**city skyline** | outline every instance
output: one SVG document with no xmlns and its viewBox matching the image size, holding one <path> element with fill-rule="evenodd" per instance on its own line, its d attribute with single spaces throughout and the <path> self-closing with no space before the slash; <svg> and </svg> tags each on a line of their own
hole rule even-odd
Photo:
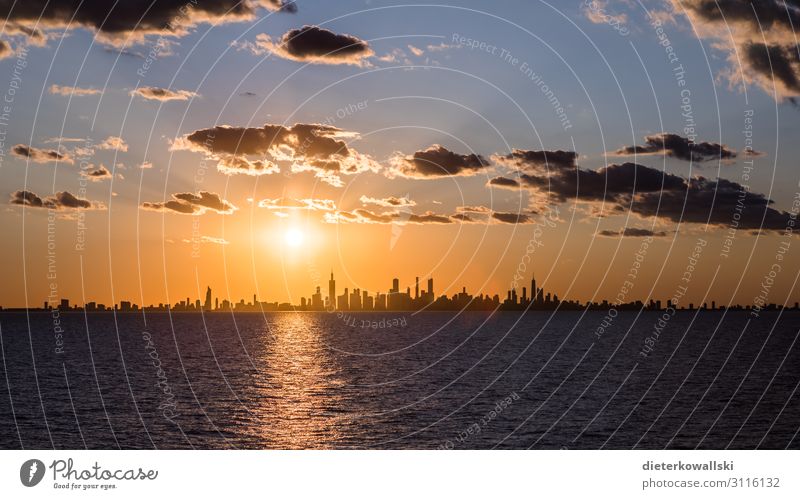
<svg viewBox="0 0 800 499">
<path fill-rule="evenodd" d="M 433 277 L 427 278 L 425 289 L 421 289 L 419 276 L 415 278 L 413 293 L 410 284 L 402 291 L 399 278 L 393 278 L 391 287 L 385 293 L 378 291 L 372 292 L 358 288 L 345 287 L 341 295 L 336 294 L 336 281 L 331 270 L 327 295 L 322 295 L 321 286 L 316 286 L 314 293 L 307 297 L 303 295 L 298 303 L 259 300 L 257 295 L 253 293 L 252 302 L 247 302 L 243 297 L 236 301 L 225 298 L 220 302 L 219 296 L 214 297 L 211 286 L 207 286 L 202 301 L 200 296 L 193 300 L 189 297 L 172 304 L 163 303 L 144 305 L 125 300 L 111 306 L 91 301 L 81 305 L 71 304 L 68 298 L 52 296 L 45 300 L 41 308 L 6 308 L 0 307 L 0 311 L 38 311 L 133 312 L 157 312 L 161 311 L 182 312 L 243 312 L 306 311 L 310 312 L 441 311 L 561 311 L 574 310 L 659 311 L 672 309 L 679 310 L 724 310 L 749 311 L 756 316 L 762 311 L 789 310 L 800 310 L 800 303 L 780 304 L 759 301 L 749 304 L 717 304 L 715 300 L 698 304 L 688 301 L 681 301 L 674 298 L 684 298 L 682 294 L 666 300 L 652 298 L 648 301 L 634 300 L 628 302 L 603 300 L 583 303 L 577 300 L 562 299 L 537 284 L 535 275 L 531 277 L 530 286 L 512 287 L 507 290 L 504 298 L 499 293 L 471 295 L 464 285 L 460 292 L 451 295 L 443 294 L 436 296 Z"/>
</svg>

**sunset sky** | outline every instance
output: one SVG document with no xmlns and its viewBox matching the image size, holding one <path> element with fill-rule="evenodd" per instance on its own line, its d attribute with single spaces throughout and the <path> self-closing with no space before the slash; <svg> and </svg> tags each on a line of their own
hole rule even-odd
<svg viewBox="0 0 800 499">
<path fill-rule="evenodd" d="M 281 9 L 279 1 L 161 2 L 146 12 L 146 2 L 124 2 L 110 13 L 106 2 L 90 2 L 75 13 L 72 2 L 0 2 L 5 21 L 0 38 L 0 182 L 3 274 L 0 306 L 39 306 L 52 290 L 76 303 L 132 301 L 147 304 L 200 298 L 209 284 L 219 298 L 298 302 L 335 273 L 338 286 L 385 292 L 397 276 L 403 288 L 433 276 L 437 294 L 461 291 L 504 295 L 523 261 L 524 273 L 564 299 L 613 300 L 633 266 L 641 266 L 627 299 L 667 299 L 675 293 L 699 239 L 707 241 L 689 281 L 686 302 L 749 303 L 766 288 L 770 302 L 791 303 L 800 300 L 798 238 L 785 235 L 799 209 L 800 59 L 792 26 L 800 24 L 800 10 L 777 2 L 729 1 L 721 13 L 713 1 L 456 2 L 451 6 L 409 6 L 397 1 L 299 1 Z"/>
</svg>

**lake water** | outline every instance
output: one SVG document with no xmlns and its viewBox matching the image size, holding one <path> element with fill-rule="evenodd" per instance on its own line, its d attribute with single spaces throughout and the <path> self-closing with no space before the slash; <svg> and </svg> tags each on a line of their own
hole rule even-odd
<svg viewBox="0 0 800 499">
<path fill-rule="evenodd" d="M 50 313 L 0 313 L 2 368 L 0 372 L 0 448 L 450 448 L 461 449 L 486 448 L 800 448 L 800 351 L 796 341 L 800 327 L 800 313 L 769 313 L 753 319 L 746 312 L 677 312 L 659 333 L 648 358 L 639 354 L 662 313 L 620 313 L 597 335 L 606 312 L 469 313 L 357 314 L 343 317 L 326 313 L 100 314 L 62 313 L 63 338 L 56 338 Z"/>
</svg>

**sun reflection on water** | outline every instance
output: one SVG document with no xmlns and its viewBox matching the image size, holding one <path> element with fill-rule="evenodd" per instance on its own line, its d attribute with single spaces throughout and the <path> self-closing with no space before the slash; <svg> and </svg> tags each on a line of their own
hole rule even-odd
<svg viewBox="0 0 800 499">
<path fill-rule="evenodd" d="M 255 362 L 264 366 L 265 379 L 261 382 L 255 395 L 260 402 L 253 410 L 260 422 L 262 437 L 270 440 L 272 446 L 284 448 L 331 447 L 341 440 L 347 418 L 344 386 L 338 361 L 326 347 L 322 336 L 324 328 L 317 314 L 286 313 L 271 315 L 264 327 L 263 340 L 265 344 Z"/>
</svg>

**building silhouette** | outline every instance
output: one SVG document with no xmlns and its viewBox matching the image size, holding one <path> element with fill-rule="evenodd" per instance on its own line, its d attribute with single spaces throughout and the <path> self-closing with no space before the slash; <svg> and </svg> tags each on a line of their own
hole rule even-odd
<svg viewBox="0 0 800 499">
<path fill-rule="evenodd" d="M 323 298 L 320 286 L 316 286 L 315 291 L 310 297 L 301 297 L 299 304 L 259 301 L 254 293 L 251 302 L 214 299 L 211 287 L 207 286 L 203 302 L 198 298 L 193 302 L 189 297 L 174 304 L 163 304 L 143 306 L 125 300 L 111 306 L 91 301 L 81 306 L 71 305 L 69 299 L 52 296 L 45 300 L 41 309 L 11 309 L 0 307 L 0 311 L 44 310 L 54 313 L 76 311 L 95 312 L 137 312 L 141 310 L 152 312 L 260 312 L 283 311 L 366 311 L 515 311 L 528 312 L 541 311 L 594 310 L 641 311 L 682 310 L 709 312 L 732 310 L 749 311 L 756 314 L 762 311 L 800 310 L 800 304 L 796 302 L 791 306 L 781 304 L 765 303 L 742 305 L 719 305 L 714 301 L 699 304 L 696 308 L 694 303 L 677 303 L 671 299 L 666 300 L 666 307 L 662 307 L 662 301 L 651 299 L 646 303 L 639 300 L 623 303 L 604 301 L 598 302 L 583 302 L 560 299 L 557 294 L 549 292 L 538 286 L 534 275 L 531 279 L 530 290 L 523 286 L 519 294 L 515 286 L 507 290 L 503 299 L 498 295 L 481 294 L 474 296 L 463 287 L 460 292 L 450 295 L 435 296 L 433 278 L 428 278 L 426 289 L 420 289 L 420 278 L 415 276 L 413 295 L 410 286 L 400 292 L 400 278 L 394 277 L 388 293 L 371 293 L 366 290 L 345 288 L 341 295 L 336 296 L 336 282 L 332 271 L 328 284 L 328 296 Z"/>
</svg>

